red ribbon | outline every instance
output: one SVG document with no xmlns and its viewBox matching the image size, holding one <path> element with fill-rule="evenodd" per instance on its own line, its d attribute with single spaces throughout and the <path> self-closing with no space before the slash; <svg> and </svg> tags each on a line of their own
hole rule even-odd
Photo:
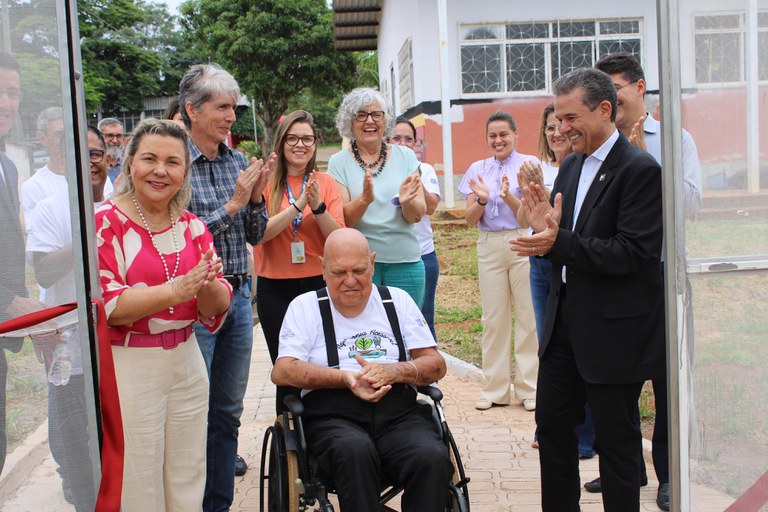
<svg viewBox="0 0 768 512">
<path fill-rule="evenodd" d="M 99 391 L 103 437 L 101 456 L 101 479 L 98 496 L 94 512 L 119 512 L 121 501 L 124 461 L 124 438 L 121 413 L 111 346 L 103 301 L 94 298 L 93 302 L 97 310 L 97 332 L 99 359 Z M 0 334 L 27 328 L 55 318 L 77 308 L 77 303 L 74 302 L 37 311 L 0 323 Z"/>
</svg>

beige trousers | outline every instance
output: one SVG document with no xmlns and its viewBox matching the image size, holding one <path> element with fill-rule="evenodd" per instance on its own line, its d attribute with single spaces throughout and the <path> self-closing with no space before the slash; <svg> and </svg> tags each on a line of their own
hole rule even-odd
<svg viewBox="0 0 768 512">
<path fill-rule="evenodd" d="M 206 478 L 206 449 L 209 384 L 205 363 L 193 333 L 187 341 L 170 350 L 159 348 L 140 348 L 113 346 L 113 352 L 125 438 L 125 457 L 121 512 L 188 512 L 201 510 Z"/>
<path fill-rule="evenodd" d="M 514 340 L 514 351 L 516 366 L 514 385 L 514 394 L 517 399 L 535 398 L 538 367 L 538 342 L 530 289 L 528 258 L 518 256 L 510 250 L 508 241 L 520 235 L 528 235 L 527 230 L 508 230 L 497 232 L 481 231 L 477 242 L 479 286 L 482 304 L 482 364 L 485 381 L 481 396 L 498 404 L 510 404 L 510 357 Z M 514 322 L 514 339 L 511 334 Z M 514 305 L 514 321 L 511 313 Z"/>
</svg>

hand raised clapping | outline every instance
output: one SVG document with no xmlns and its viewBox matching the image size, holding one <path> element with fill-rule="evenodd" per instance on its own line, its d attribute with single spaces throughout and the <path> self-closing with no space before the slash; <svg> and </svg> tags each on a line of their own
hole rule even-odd
<svg viewBox="0 0 768 512">
<path fill-rule="evenodd" d="M 180 278 L 176 278 L 171 284 L 174 294 L 180 303 L 188 301 L 195 297 L 202 288 L 214 281 L 222 269 L 222 265 L 221 258 L 215 256 L 213 249 L 209 249 L 200 259 L 196 266 L 191 269 Z"/>
</svg>

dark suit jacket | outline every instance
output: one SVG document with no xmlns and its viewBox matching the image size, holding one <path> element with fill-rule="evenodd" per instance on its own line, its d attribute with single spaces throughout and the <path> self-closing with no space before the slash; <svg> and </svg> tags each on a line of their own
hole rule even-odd
<svg viewBox="0 0 768 512">
<path fill-rule="evenodd" d="M 0 163 L 2 163 L 4 184 L 0 181 L 0 217 L 2 221 L 0 225 L 0 273 L 0 322 L 9 319 L 6 310 L 15 296 L 27 297 L 27 291 L 25 285 L 25 245 L 19 218 L 18 173 L 15 165 L 4 153 L 0 152 Z M 19 338 L 0 338 L 0 348 L 8 348 L 14 351 L 20 350 L 23 339 Z"/>
<path fill-rule="evenodd" d="M 661 168 L 652 156 L 629 143 L 621 133 L 599 170 L 586 196 L 574 228 L 573 215 L 577 187 L 585 154 L 571 154 L 561 166 L 552 196 L 559 192 L 563 194 L 563 210 L 558 235 L 550 256 L 554 265 L 547 306 L 547 313 L 539 353 L 543 358 L 552 335 L 562 287 L 566 287 L 568 300 L 563 310 L 577 367 L 586 382 L 597 384 L 640 382 L 660 374 L 664 369 L 665 315 L 662 270 L 660 259 L 662 244 L 662 211 Z M 562 283 L 562 266 L 566 265 L 566 285 Z"/>
</svg>

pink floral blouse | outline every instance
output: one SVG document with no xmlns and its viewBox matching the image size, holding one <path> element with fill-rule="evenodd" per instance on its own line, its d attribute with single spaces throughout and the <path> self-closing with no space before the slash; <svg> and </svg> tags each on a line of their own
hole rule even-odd
<svg viewBox="0 0 768 512">
<path fill-rule="evenodd" d="M 145 227 L 134 222 L 111 202 L 107 202 L 96 210 L 97 243 L 101 286 L 107 317 L 114 311 L 120 294 L 127 289 L 158 285 L 166 282 L 165 269 Z M 220 328 L 226 318 L 227 310 L 211 319 L 199 316 L 197 305 L 197 299 L 175 305 L 173 315 L 167 308 L 138 320 L 130 325 L 110 327 L 110 340 L 122 340 L 129 333 L 153 334 L 184 328 L 199 320 L 213 333 Z M 213 239 L 204 222 L 185 210 L 175 225 L 180 260 L 176 277 L 182 276 L 197 264 L 204 253 L 213 246 Z M 172 232 L 170 228 L 160 232 L 152 232 L 160 250 L 165 255 L 168 268 L 171 273 L 176 265 L 176 258 Z M 219 280 L 226 284 L 232 297 L 231 287 L 219 274 Z"/>
</svg>

